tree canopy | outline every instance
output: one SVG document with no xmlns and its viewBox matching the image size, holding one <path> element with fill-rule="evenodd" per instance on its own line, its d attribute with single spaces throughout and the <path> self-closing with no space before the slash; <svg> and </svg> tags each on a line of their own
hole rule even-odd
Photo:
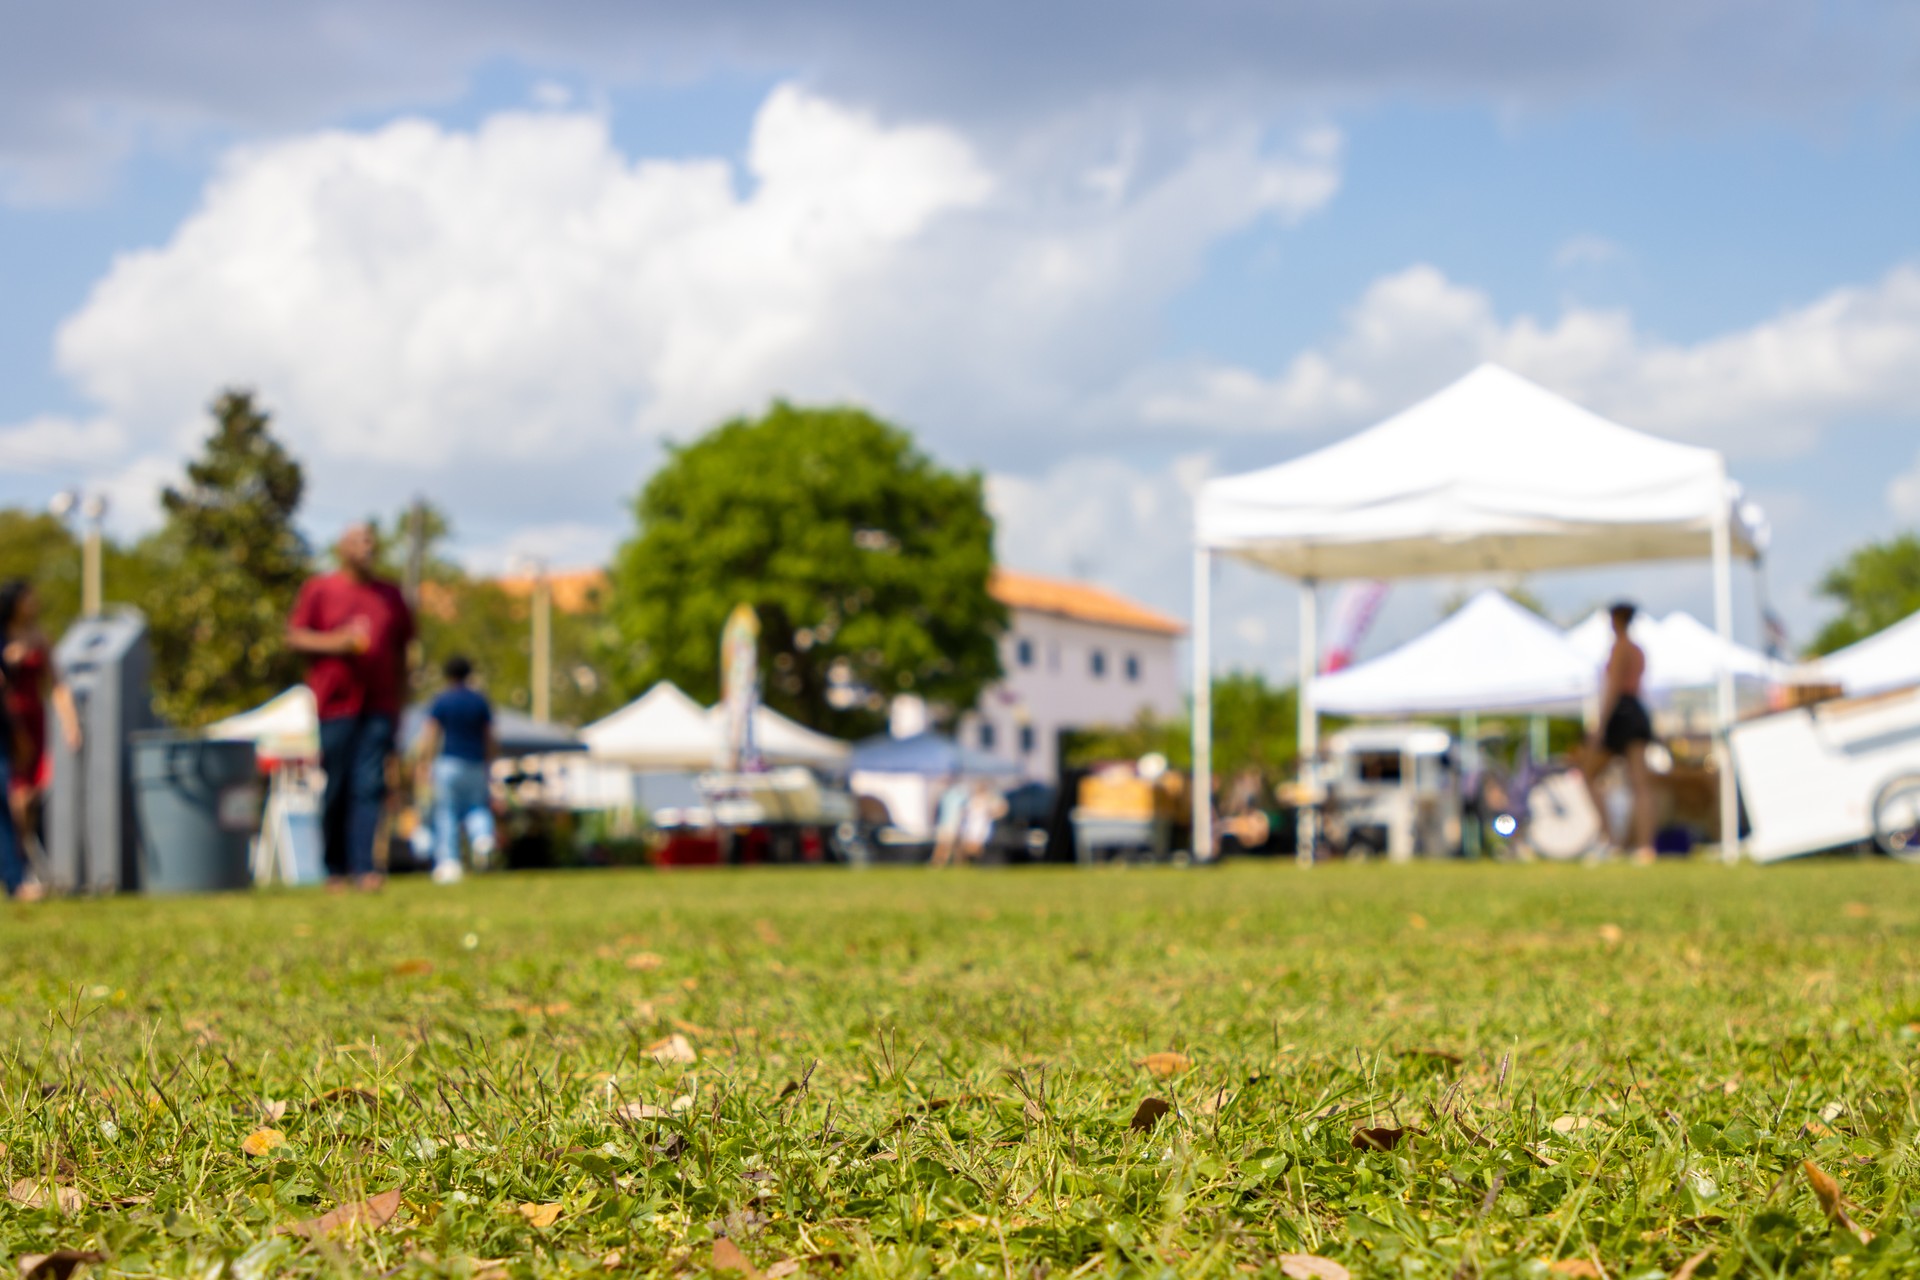
<svg viewBox="0 0 1920 1280">
<path fill-rule="evenodd" d="M 200 725 L 258 704 L 301 678 L 301 663 L 284 643 L 286 620 L 312 562 L 309 548 L 293 522 L 305 489 L 302 469 L 270 431 L 270 420 L 246 390 L 228 390 L 210 407 L 216 423 L 199 457 L 188 464 L 184 483 L 163 490 L 164 525 L 137 549 L 148 584 L 138 599 L 148 618 L 154 657 L 155 705 L 165 717 L 182 726 Z"/>
<path fill-rule="evenodd" d="M 1227 779 L 1249 768 L 1257 770 L 1270 784 L 1291 776 L 1298 758 L 1298 701 L 1295 686 L 1273 686 L 1257 673 L 1236 672 L 1214 678 L 1212 690 L 1212 757 L 1215 774 Z M 1144 715 L 1127 725 L 1077 732 L 1067 754 L 1069 763 L 1082 766 L 1104 761 L 1135 759 L 1149 752 L 1161 752 L 1175 769 L 1190 769 L 1192 758 L 1190 718 L 1158 719 Z"/>
<path fill-rule="evenodd" d="M 635 501 L 636 532 L 615 557 L 611 615 L 626 651 L 619 676 L 630 695 L 665 677 L 706 702 L 719 696 L 719 637 L 729 610 L 744 600 L 760 614 L 764 697 L 770 705 L 818 729 L 849 735 L 882 726 L 887 698 L 910 691 L 953 711 L 969 708 L 1000 671 L 997 641 L 1006 613 L 988 592 L 994 539 L 980 475 L 945 471 L 917 449 L 907 433 L 855 408 L 810 409 L 777 403 L 759 419 L 735 419 L 673 452 Z"/>
<path fill-rule="evenodd" d="M 1843 561 L 1828 570 L 1817 588 L 1819 594 L 1841 605 L 1841 612 L 1820 630 L 1809 649 L 1812 654 L 1827 654 L 1867 637 L 1920 610 L 1920 535 L 1909 531 L 1886 541 L 1870 543 L 1853 550 Z"/>
</svg>

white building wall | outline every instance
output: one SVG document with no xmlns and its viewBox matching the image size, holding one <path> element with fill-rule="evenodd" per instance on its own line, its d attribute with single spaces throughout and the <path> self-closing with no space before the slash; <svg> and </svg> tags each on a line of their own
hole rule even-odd
<svg viewBox="0 0 1920 1280">
<path fill-rule="evenodd" d="M 960 719 L 960 741 L 1021 763 L 1028 780 L 1056 782 L 1060 731 L 1126 724 L 1145 711 L 1159 718 L 1176 718 L 1184 712 L 1175 636 L 1090 622 L 1016 608 L 1001 642 L 1002 681 L 984 691 L 976 710 Z"/>
</svg>

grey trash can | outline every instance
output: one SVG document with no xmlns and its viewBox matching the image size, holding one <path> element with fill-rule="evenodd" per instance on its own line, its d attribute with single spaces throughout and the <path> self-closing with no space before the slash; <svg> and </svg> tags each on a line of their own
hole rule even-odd
<svg viewBox="0 0 1920 1280">
<path fill-rule="evenodd" d="M 160 731 L 133 733 L 130 770 L 136 816 L 141 890 L 156 893 L 206 892 L 245 888 L 251 886 L 250 841 L 259 828 L 262 800 L 254 744 L 244 741 L 214 741 Z"/>
</svg>

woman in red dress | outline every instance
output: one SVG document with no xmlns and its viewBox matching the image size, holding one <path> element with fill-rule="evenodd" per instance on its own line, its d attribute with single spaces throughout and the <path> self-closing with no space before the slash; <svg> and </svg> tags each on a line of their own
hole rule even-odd
<svg viewBox="0 0 1920 1280">
<path fill-rule="evenodd" d="M 24 851 L 38 852 L 40 812 L 51 776 L 51 761 L 47 746 L 47 704 L 52 703 L 69 749 L 78 750 L 81 732 L 71 692 L 60 678 L 52 660 L 51 647 L 40 626 L 40 602 L 30 580 L 14 579 L 0 585 L 0 675 L 4 675 L 5 709 L 14 726 L 17 744 L 7 796 L 16 833 Z"/>
</svg>

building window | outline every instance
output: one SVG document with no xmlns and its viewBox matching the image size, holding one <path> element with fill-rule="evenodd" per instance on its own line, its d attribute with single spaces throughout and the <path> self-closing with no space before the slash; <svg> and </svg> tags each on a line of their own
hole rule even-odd
<svg viewBox="0 0 1920 1280">
<path fill-rule="evenodd" d="M 1125 676 L 1127 681 L 1137 683 L 1140 678 L 1141 665 L 1138 655 L 1129 653 L 1125 659 Z"/>
<path fill-rule="evenodd" d="M 979 727 L 979 745 L 984 750 L 992 750 L 995 744 L 995 725 L 989 721 L 982 721 Z"/>
<path fill-rule="evenodd" d="M 1021 637 L 1016 640 L 1016 661 L 1019 666 L 1025 668 L 1033 667 L 1034 662 L 1034 654 L 1033 643 L 1029 638 Z"/>
<path fill-rule="evenodd" d="M 1095 678 L 1104 678 L 1106 671 L 1106 656 L 1103 650 L 1097 648 L 1090 651 L 1090 667 L 1091 675 Z"/>
<path fill-rule="evenodd" d="M 1019 748 L 1022 755 L 1031 754 L 1035 746 L 1036 737 L 1034 728 L 1030 725 L 1021 725 L 1019 731 Z"/>
</svg>

